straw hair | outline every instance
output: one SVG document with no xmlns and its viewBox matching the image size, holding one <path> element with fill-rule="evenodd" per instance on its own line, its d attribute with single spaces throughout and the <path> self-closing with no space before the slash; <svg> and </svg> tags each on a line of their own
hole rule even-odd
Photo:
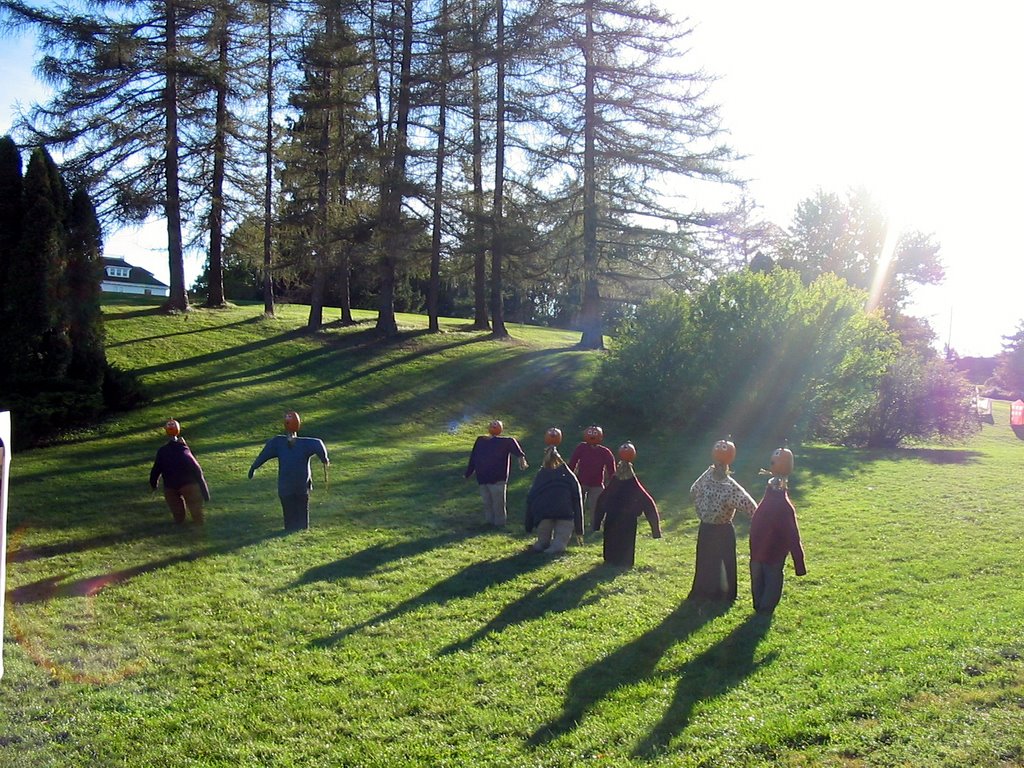
<svg viewBox="0 0 1024 768">
<path fill-rule="evenodd" d="M 556 446 L 552 445 L 546 448 L 542 464 L 543 468 L 552 469 L 558 468 L 564 464 L 564 461 L 558 451 Z"/>
</svg>

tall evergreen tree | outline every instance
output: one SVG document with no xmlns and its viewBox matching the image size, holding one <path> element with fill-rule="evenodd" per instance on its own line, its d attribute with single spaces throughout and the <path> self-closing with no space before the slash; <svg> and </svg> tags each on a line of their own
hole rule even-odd
<svg viewBox="0 0 1024 768">
<path fill-rule="evenodd" d="M 32 152 L 24 179 L 24 212 L 22 233 L 8 272 L 9 295 L 17 298 L 17 304 L 12 313 L 9 334 L 18 341 L 7 364 L 24 387 L 37 387 L 63 378 L 71 359 L 66 276 L 67 250 L 65 219 L 68 202 L 66 189 L 55 164 L 46 149 L 38 148 Z"/>
<path fill-rule="evenodd" d="M 13 318 L 17 281 L 12 279 L 16 265 L 15 260 L 20 239 L 24 211 L 23 188 L 24 184 L 21 155 L 12 137 L 5 136 L 0 139 L 0 327 L 10 329 Z M 14 348 L 22 346 L 23 341 L 7 330 L 0 335 L 0 359 L 11 361 Z M 0 366 L 0 388 L 7 388 L 12 370 L 10 362 Z"/>
<path fill-rule="evenodd" d="M 97 408 L 101 401 L 103 376 L 106 366 L 101 305 L 102 255 L 102 232 L 95 208 L 87 192 L 78 189 L 71 198 L 67 232 L 68 242 L 67 282 L 69 333 L 71 356 L 67 375 L 97 396 Z"/>
</svg>

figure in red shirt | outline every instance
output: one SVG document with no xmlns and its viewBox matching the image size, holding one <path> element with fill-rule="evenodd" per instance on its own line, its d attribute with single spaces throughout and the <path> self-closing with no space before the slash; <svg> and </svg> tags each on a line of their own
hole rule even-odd
<svg viewBox="0 0 1024 768">
<path fill-rule="evenodd" d="M 615 458 L 611 451 L 602 444 L 604 435 L 601 426 L 591 425 L 583 432 L 583 440 L 574 450 L 569 461 L 569 467 L 579 480 L 583 493 L 586 519 L 593 520 L 598 498 L 603 490 L 606 481 L 611 479 L 616 470 Z"/>
<path fill-rule="evenodd" d="M 780 601 L 783 589 L 784 567 L 788 555 L 792 554 L 796 576 L 806 575 L 804 555 L 794 507 L 788 495 L 788 477 L 793 465 L 792 454 L 787 448 L 779 448 L 772 454 L 771 477 L 768 481 L 764 496 L 753 513 L 749 532 L 751 587 L 754 609 L 761 613 L 772 613 Z"/>
</svg>

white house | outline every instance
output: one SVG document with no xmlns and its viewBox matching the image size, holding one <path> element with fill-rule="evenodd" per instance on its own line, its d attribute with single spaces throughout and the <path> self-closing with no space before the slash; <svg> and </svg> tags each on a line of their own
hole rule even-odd
<svg viewBox="0 0 1024 768">
<path fill-rule="evenodd" d="M 102 261 L 104 273 L 101 282 L 101 290 L 106 293 L 122 293 L 152 296 L 169 297 L 169 287 L 157 279 L 154 275 L 144 268 L 134 266 L 119 258 L 103 257 Z"/>
</svg>

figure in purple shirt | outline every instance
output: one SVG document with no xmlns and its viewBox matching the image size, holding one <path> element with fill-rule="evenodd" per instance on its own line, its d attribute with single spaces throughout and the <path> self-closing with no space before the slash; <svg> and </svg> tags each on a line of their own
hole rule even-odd
<svg viewBox="0 0 1024 768">
<path fill-rule="evenodd" d="M 493 420 L 488 427 L 488 435 L 479 436 L 475 441 L 464 477 L 468 478 L 475 473 L 482 497 L 485 523 L 501 528 L 507 523 L 506 495 L 507 483 L 509 477 L 511 457 L 518 456 L 520 469 L 525 470 L 529 466 L 524 453 L 516 439 L 511 437 L 502 437 L 503 423 L 499 420 Z"/>
<path fill-rule="evenodd" d="M 209 489 L 201 468 L 185 441 L 180 435 L 180 423 L 172 419 L 166 422 L 165 431 L 170 440 L 158 450 L 150 475 L 150 486 L 155 492 L 158 480 L 163 475 L 163 486 L 164 498 L 176 524 L 184 524 L 187 510 L 195 524 L 203 524 L 204 520 L 203 502 L 210 499 Z"/>
<path fill-rule="evenodd" d="M 252 480 L 255 470 L 268 460 L 274 458 L 278 459 L 278 491 L 283 513 L 285 531 L 309 529 L 309 497 L 313 486 L 310 465 L 311 458 L 315 456 L 323 463 L 326 480 L 329 463 L 327 449 L 321 439 L 308 437 L 301 437 L 297 435 L 301 422 L 299 415 L 293 410 L 285 414 L 284 423 L 286 434 L 273 437 L 266 444 L 249 469 L 248 476 Z"/>
</svg>

